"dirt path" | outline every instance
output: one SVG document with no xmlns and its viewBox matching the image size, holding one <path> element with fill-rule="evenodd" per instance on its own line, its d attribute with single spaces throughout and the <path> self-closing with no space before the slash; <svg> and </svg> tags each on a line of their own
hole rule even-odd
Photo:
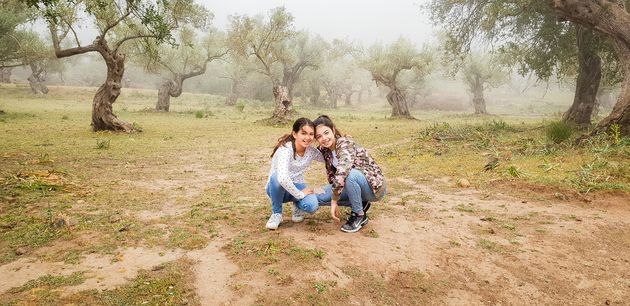
<svg viewBox="0 0 630 306">
<path fill-rule="evenodd" d="M 379 293 L 363 292 L 366 279 L 394 285 L 381 288 L 405 303 L 405 290 L 426 292 L 436 304 L 456 305 L 495 304 L 623 304 L 630 300 L 630 208 L 625 196 L 595 199 L 588 204 L 558 200 L 545 202 L 514 198 L 498 193 L 479 192 L 473 189 L 437 188 L 445 182 L 439 180 L 431 184 L 421 184 L 408 177 L 393 178 L 387 202 L 375 204 L 370 212 L 370 222 L 359 234 L 344 234 L 338 230 L 339 225 L 329 221 L 325 207 L 321 217 L 295 225 L 284 224 L 274 235 L 291 239 L 301 247 L 320 249 L 325 253 L 320 266 L 306 272 L 291 268 L 292 262 L 278 262 L 291 272 L 292 281 L 284 288 L 288 292 L 297 291 L 311 282 L 332 282 L 334 288 L 357 294 L 357 304 L 379 304 Z M 201 305 L 248 305 L 275 293 L 269 289 L 278 287 L 264 266 L 243 270 L 225 254 L 224 247 L 231 242 L 233 229 L 224 229 L 202 249 L 192 251 L 136 247 L 119 250 L 119 257 L 88 254 L 77 264 L 43 262 L 32 257 L 23 258 L 0 267 L 0 294 L 45 275 L 66 275 L 86 270 L 87 281 L 77 286 L 65 288 L 68 293 L 89 289 L 110 289 L 123 284 L 136 276 L 141 269 L 150 269 L 158 265 L 184 257 L 194 260 L 195 286 Z M 171 196 L 146 209 L 129 213 L 142 220 L 160 223 L 163 217 L 177 216 L 191 211 L 189 199 L 199 195 L 206 188 L 233 178 L 199 165 L 170 172 L 171 179 L 128 182 L 135 188 L 158 192 L 166 189 Z M 271 234 L 263 229 L 263 218 L 254 218 L 252 228 L 245 234 L 264 238 Z M 262 206 L 266 199 L 256 201 L 244 195 L 245 202 Z M 416 287 L 414 273 L 422 276 L 423 287 Z M 309 230 L 313 223 L 319 230 Z"/>
</svg>

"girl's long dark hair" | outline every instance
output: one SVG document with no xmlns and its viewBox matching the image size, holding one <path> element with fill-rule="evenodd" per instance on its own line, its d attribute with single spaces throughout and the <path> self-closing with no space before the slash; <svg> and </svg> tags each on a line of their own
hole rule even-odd
<svg viewBox="0 0 630 306">
<path fill-rule="evenodd" d="M 337 129 L 331 119 L 326 115 L 320 115 L 318 118 L 313 121 L 315 128 L 320 125 L 323 125 L 328 127 L 333 131 L 334 131 L 335 138 L 337 138 L 342 137 L 342 133 Z"/>
<path fill-rule="evenodd" d="M 291 133 L 284 135 L 278 139 L 278 142 L 274 148 L 271 155 L 272 158 L 278 148 L 284 145 L 290 141 L 292 145 L 294 158 L 295 159 L 296 152 L 295 143 L 295 139 Z M 304 126 L 309 126 L 315 129 L 315 125 L 310 119 L 302 117 L 302 118 L 297 119 L 294 123 L 292 127 L 292 132 L 298 133 Z"/>
</svg>

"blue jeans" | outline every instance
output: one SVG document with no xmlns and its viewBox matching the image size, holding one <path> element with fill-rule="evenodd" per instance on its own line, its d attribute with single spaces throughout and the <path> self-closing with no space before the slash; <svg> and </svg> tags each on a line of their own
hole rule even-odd
<svg viewBox="0 0 630 306">
<path fill-rule="evenodd" d="M 302 199 L 298 200 L 282 187 L 278 181 L 275 173 L 271 177 L 266 189 L 267 195 L 272 199 L 272 213 L 282 213 L 283 203 L 290 202 L 294 202 L 301 209 L 309 213 L 313 213 L 317 211 L 319 207 L 316 195 L 312 194 L 308 195 Z M 294 183 L 295 187 L 300 190 L 302 190 L 308 186 L 303 183 Z"/>
<path fill-rule="evenodd" d="M 350 206 L 353 212 L 359 214 L 363 214 L 363 207 L 362 203 L 368 201 L 379 201 L 382 197 L 377 199 L 374 194 L 365 176 L 360 170 L 352 169 L 346 178 L 344 187 L 342 190 L 338 204 L 340 206 Z M 332 185 L 328 184 L 324 189 L 324 193 L 318 194 L 317 198 L 319 205 L 326 206 L 330 205 L 332 197 Z"/>
</svg>

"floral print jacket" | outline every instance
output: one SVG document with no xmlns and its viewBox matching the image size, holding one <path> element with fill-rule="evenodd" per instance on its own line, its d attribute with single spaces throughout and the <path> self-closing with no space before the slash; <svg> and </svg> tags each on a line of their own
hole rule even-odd
<svg viewBox="0 0 630 306">
<path fill-rule="evenodd" d="M 338 176 L 345 184 L 345 179 L 353 168 L 362 172 L 365 176 L 372 190 L 378 199 L 384 191 L 384 183 L 385 179 L 381 169 L 374 160 L 368 153 L 366 149 L 357 144 L 349 138 L 343 137 L 336 138 L 336 148 L 335 153 L 338 161 L 337 168 L 333 164 L 333 155 L 331 150 L 320 146 L 318 148 L 322 153 L 325 163 L 328 181 L 332 186 L 332 200 L 338 201 L 343 188 L 342 181 L 338 181 Z"/>
</svg>

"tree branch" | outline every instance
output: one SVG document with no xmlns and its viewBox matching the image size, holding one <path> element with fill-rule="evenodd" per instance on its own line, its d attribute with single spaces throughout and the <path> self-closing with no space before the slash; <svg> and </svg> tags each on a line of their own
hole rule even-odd
<svg viewBox="0 0 630 306">
<path fill-rule="evenodd" d="M 135 35 L 131 36 L 125 37 L 114 45 L 114 53 L 117 53 L 118 50 L 124 42 L 135 39 L 142 38 L 154 38 L 157 36 L 153 35 Z"/>
<path fill-rule="evenodd" d="M 131 11 L 129 7 L 126 8 L 126 13 L 124 14 L 113 23 L 108 25 L 102 32 L 101 35 L 104 37 L 109 30 L 116 26 L 125 19 L 131 14 Z M 115 49 L 117 49 L 116 47 Z"/>
<path fill-rule="evenodd" d="M 96 46 L 93 44 L 83 47 L 79 46 L 74 48 L 64 49 L 60 49 L 60 43 L 58 35 L 56 30 L 56 26 L 49 22 L 49 29 L 51 33 L 54 51 L 57 58 L 62 58 L 85 53 L 89 52 L 98 51 Z"/>
</svg>

